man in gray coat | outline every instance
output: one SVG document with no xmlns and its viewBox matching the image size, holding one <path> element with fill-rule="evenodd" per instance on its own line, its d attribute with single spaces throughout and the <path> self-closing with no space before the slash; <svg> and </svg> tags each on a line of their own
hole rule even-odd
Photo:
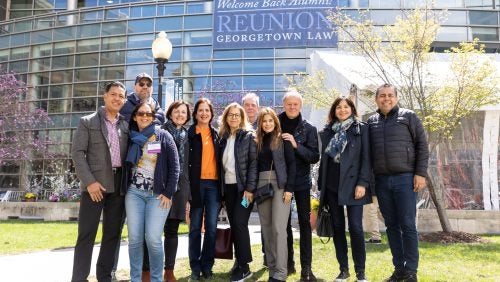
<svg viewBox="0 0 500 282">
<path fill-rule="evenodd" d="M 111 273 L 114 261 L 114 255 L 117 244 L 120 239 L 120 227 L 121 219 L 124 208 L 124 199 L 121 187 L 122 160 L 126 155 L 128 136 L 128 124 L 119 113 L 125 102 L 126 96 L 125 86 L 119 82 L 113 82 L 105 86 L 104 101 L 104 106 L 98 109 L 95 113 L 82 117 L 73 138 L 72 151 L 72 158 L 82 191 L 79 214 L 78 233 L 74 254 L 72 281 L 86 281 L 90 271 L 93 247 L 102 212 L 103 214 L 103 232 L 100 250 L 96 268 L 96 274 L 98 281 L 111 281 Z"/>
</svg>

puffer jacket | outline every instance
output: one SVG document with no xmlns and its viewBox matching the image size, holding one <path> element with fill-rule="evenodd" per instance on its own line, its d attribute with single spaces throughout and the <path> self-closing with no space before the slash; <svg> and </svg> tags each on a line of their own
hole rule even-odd
<svg viewBox="0 0 500 282">
<path fill-rule="evenodd" d="M 404 173 L 413 173 L 425 177 L 427 173 L 429 154 L 428 144 L 422 123 L 418 117 L 413 111 L 396 106 L 385 116 L 379 111 L 368 118 L 372 156 L 373 170 L 376 175 L 384 175 Z"/>
<path fill-rule="evenodd" d="M 140 101 L 134 92 L 131 93 L 127 95 L 127 100 L 126 102 L 120 111 L 120 115 L 121 113 L 129 123 L 131 117 L 131 115 L 136 106 L 140 103 Z M 155 118 L 154 123 L 161 126 L 165 123 L 165 113 L 157 101 L 153 98 L 151 98 L 151 102 L 154 104 L 155 108 Z"/>
<path fill-rule="evenodd" d="M 312 183 L 310 165 L 318 162 L 320 157 L 319 148 L 317 129 L 301 116 L 296 117 L 300 119 L 298 124 L 293 134 L 295 140 L 297 144 L 297 148 L 295 150 L 296 167 L 295 186 L 294 191 L 301 191 L 311 189 Z M 281 124 L 283 123 L 286 113 L 284 112 L 278 116 Z"/>
<path fill-rule="evenodd" d="M 235 167 L 238 192 L 243 192 L 244 190 L 253 193 L 256 188 L 258 175 L 257 174 L 257 158 L 255 138 L 253 132 L 240 129 L 236 133 L 234 148 Z M 221 157 L 219 161 L 222 165 L 222 156 L 227 144 L 227 140 L 230 133 L 226 133 L 221 139 L 220 144 L 221 148 L 219 157 Z M 221 186 L 223 187 L 224 183 L 225 178 L 224 174 L 224 170 L 221 165 Z M 225 191 L 222 187 L 221 191 Z"/>
</svg>

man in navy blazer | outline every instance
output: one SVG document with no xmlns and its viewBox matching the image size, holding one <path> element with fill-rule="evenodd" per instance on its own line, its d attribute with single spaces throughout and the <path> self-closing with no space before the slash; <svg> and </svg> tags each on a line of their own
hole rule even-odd
<svg viewBox="0 0 500 282">
<path fill-rule="evenodd" d="M 124 208 L 124 198 L 121 188 L 122 161 L 126 155 L 128 136 L 128 124 L 119 113 L 125 102 L 126 96 L 125 86 L 120 82 L 115 81 L 106 85 L 103 97 L 104 101 L 104 106 L 98 109 L 95 113 L 82 117 L 74 134 L 72 148 L 72 158 L 82 191 L 79 214 L 78 233 L 74 254 L 72 281 L 86 281 L 90 271 L 92 255 L 96 235 L 102 212 L 103 216 L 102 240 L 96 268 L 96 274 L 98 281 L 111 281 L 111 273 L 114 261 L 114 253 L 120 238 L 120 227 L 121 219 Z"/>
</svg>

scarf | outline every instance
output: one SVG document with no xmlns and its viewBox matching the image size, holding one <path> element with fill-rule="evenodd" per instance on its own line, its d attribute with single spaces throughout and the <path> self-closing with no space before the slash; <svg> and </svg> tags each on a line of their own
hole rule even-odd
<svg viewBox="0 0 500 282">
<path fill-rule="evenodd" d="M 131 130 L 129 135 L 131 143 L 128 153 L 127 152 L 126 162 L 130 163 L 134 165 L 137 165 L 142 154 L 142 149 L 144 145 L 148 140 L 155 132 L 155 125 L 156 124 L 152 123 L 141 132 Z"/>
<path fill-rule="evenodd" d="M 342 122 L 334 122 L 331 128 L 334 133 L 334 135 L 330 140 L 325 150 L 326 154 L 333 158 L 334 162 L 340 163 L 340 155 L 344 150 L 347 143 L 347 136 L 346 132 L 354 122 L 354 117 L 351 116 Z"/>
<path fill-rule="evenodd" d="M 187 130 L 183 127 L 177 128 L 175 124 L 170 120 L 166 120 L 168 121 L 164 124 L 164 127 L 172 136 L 176 145 L 178 152 L 179 157 L 180 173 L 182 173 L 182 171 L 184 160 L 184 149 L 185 141 L 187 137 Z"/>
</svg>

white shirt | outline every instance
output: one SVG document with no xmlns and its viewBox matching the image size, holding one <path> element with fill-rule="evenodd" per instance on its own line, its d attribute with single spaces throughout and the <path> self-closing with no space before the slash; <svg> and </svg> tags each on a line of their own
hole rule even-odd
<svg viewBox="0 0 500 282">
<path fill-rule="evenodd" d="M 223 159 L 222 157 L 224 171 L 225 173 L 224 178 L 226 184 L 235 184 L 237 183 L 236 178 L 236 173 L 234 149 L 235 141 L 235 137 L 236 136 L 232 135 L 227 139 L 227 143 L 225 149 L 223 153 Z"/>
</svg>

